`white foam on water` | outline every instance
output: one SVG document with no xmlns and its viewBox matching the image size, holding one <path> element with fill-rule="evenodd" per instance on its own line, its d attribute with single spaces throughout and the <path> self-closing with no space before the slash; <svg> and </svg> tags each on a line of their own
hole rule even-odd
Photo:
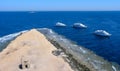
<svg viewBox="0 0 120 71">
<path fill-rule="evenodd" d="M 23 31 L 11 34 L 1 37 L 0 38 L 0 43 L 3 43 L 14 38 L 23 33 L 27 32 L 29 30 L 24 30 L 26 31 Z"/>
<path fill-rule="evenodd" d="M 116 71 L 117 71 L 115 67 L 115 66 L 112 65 L 113 70 Z"/>
<path fill-rule="evenodd" d="M 80 48 L 80 49 L 83 53 L 87 53 L 86 52 L 84 49 Z"/>
<path fill-rule="evenodd" d="M 59 45 L 60 43 L 60 47 L 61 45 L 66 51 L 67 52 L 73 55 L 73 57 L 79 61 L 83 60 L 82 61 L 82 62 L 90 66 L 96 70 L 99 71 L 114 71 L 112 70 L 116 71 L 120 71 L 117 67 L 116 69 L 116 66 L 111 66 L 113 65 L 109 62 L 105 60 L 101 57 L 97 55 L 93 52 L 83 47 L 77 45 L 73 43 L 71 43 L 73 42 L 69 40 L 60 35 L 59 35 L 51 30 L 52 29 L 44 28 L 38 28 L 40 29 L 36 29 L 45 35 L 47 39 L 48 37 L 49 40 L 53 40 L 56 41 Z"/>
</svg>

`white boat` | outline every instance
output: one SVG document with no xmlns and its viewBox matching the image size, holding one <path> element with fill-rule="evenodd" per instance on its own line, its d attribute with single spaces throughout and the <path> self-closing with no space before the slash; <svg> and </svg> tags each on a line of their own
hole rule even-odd
<svg viewBox="0 0 120 71">
<path fill-rule="evenodd" d="M 87 28 L 87 26 L 81 23 L 74 23 L 73 26 L 73 28 Z"/>
<path fill-rule="evenodd" d="M 67 25 L 60 22 L 57 22 L 56 25 L 58 27 L 65 27 Z"/>
<path fill-rule="evenodd" d="M 97 30 L 93 33 L 96 35 L 100 36 L 104 36 L 108 37 L 112 35 L 111 34 L 104 30 Z"/>
<path fill-rule="evenodd" d="M 36 13 L 34 11 L 30 11 L 32 12 L 28 12 L 31 13 Z"/>
</svg>

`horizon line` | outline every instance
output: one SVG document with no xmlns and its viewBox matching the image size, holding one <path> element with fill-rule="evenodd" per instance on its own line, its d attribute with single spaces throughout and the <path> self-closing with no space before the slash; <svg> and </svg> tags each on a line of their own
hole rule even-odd
<svg viewBox="0 0 120 71">
<path fill-rule="evenodd" d="M 72 11 L 70 12 L 74 11 L 78 12 L 77 11 L 79 12 L 80 11 L 120 11 L 120 10 L 10 10 L 8 11 L 0 11 L 1 12 L 32 12 L 30 11 L 37 12 L 61 12 L 59 11 L 63 12 L 61 11 L 66 12 L 64 11 L 68 12 L 66 11 Z"/>
</svg>

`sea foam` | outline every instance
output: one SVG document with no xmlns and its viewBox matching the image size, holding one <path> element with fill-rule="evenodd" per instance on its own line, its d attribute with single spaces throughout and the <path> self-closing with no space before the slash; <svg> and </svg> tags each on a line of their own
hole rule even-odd
<svg viewBox="0 0 120 71">
<path fill-rule="evenodd" d="M 27 32 L 29 30 L 24 30 L 26 31 L 22 31 L 15 33 L 11 34 L 1 37 L 0 38 L 0 51 L 6 47 L 10 42 L 11 41 L 21 34 Z"/>
<path fill-rule="evenodd" d="M 112 63 L 97 55 L 93 52 L 92 51 L 85 48 L 77 45 L 75 44 L 71 41 L 67 39 L 63 36 L 59 35 L 50 29 L 44 28 L 39 28 L 41 29 L 36 29 L 45 35 L 47 39 L 55 41 L 64 49 L 66 50 L 66 52 L 72 55 L 74 59 L 75 59 L 80 63 L 85 65 L 89 68 L 92 68 L 93 70 L 94 71 L 120 71 L 119 67 L 115 67 L 119 65 L 112 65 Z"/>
</svg>

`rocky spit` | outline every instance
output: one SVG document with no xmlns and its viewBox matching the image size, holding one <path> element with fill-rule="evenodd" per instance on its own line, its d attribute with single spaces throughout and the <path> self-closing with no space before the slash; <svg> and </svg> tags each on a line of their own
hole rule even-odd
<svg viewBox="0 0 120 71">
<path fill-rule="evenodd" d="M 34 29 L 33 29 L 29 31 L 23 34 L 22 34 L 19 36 L 8 45 L 0 54 L 0 71 L 73 71 L 73 70 L 69 64 L 64 60 L 62 56 L 59 56 L 59 54 L 56 56 L 57 53 L 59 53 L 59 50 L 56 54 L 57 48 L 50 43 L 43 34 L 42 34 L 36 30 Z"/>
<path fill-rule="evenodd" d="M 34 29 L 31 30 L 24 33 L 22 33 L 17 37 L 10 42 L 0 53 L 0 71 L 119 71 L 119 69 L 117 69 L 107 61 L 100 57 L 94 54 L 88 50 L 85 49 L 84 51 L 83 48 L 79 49 L 82 50 L 83 51 L 75 51 L 79 48 L 75 48 L 74 46 L 73 50 L 72 50 L 66 46 L 68 44 L 71 46 L 72 46 L 72 43 L 69 43 L 66 41 L 63 42 L 62 40 L 58 42 L 58 40 L 56 39 L 56 41 L 53 37 L 55 37 L 55 36 L 48 34 L 49 35 L 45 35 L 45 31 L 44 33 L 41 31 Z M 55 38 L 60 38 L 59 36 Z M 85 50 L 87 53 L 84 53 Z M 89 60 L 86 59 L 90 58 L 89 59 Z M 51 35 L 52 37 L 50 37 Z M 67 44 L 65 45 L 63 44 Z"/>
</svg>

